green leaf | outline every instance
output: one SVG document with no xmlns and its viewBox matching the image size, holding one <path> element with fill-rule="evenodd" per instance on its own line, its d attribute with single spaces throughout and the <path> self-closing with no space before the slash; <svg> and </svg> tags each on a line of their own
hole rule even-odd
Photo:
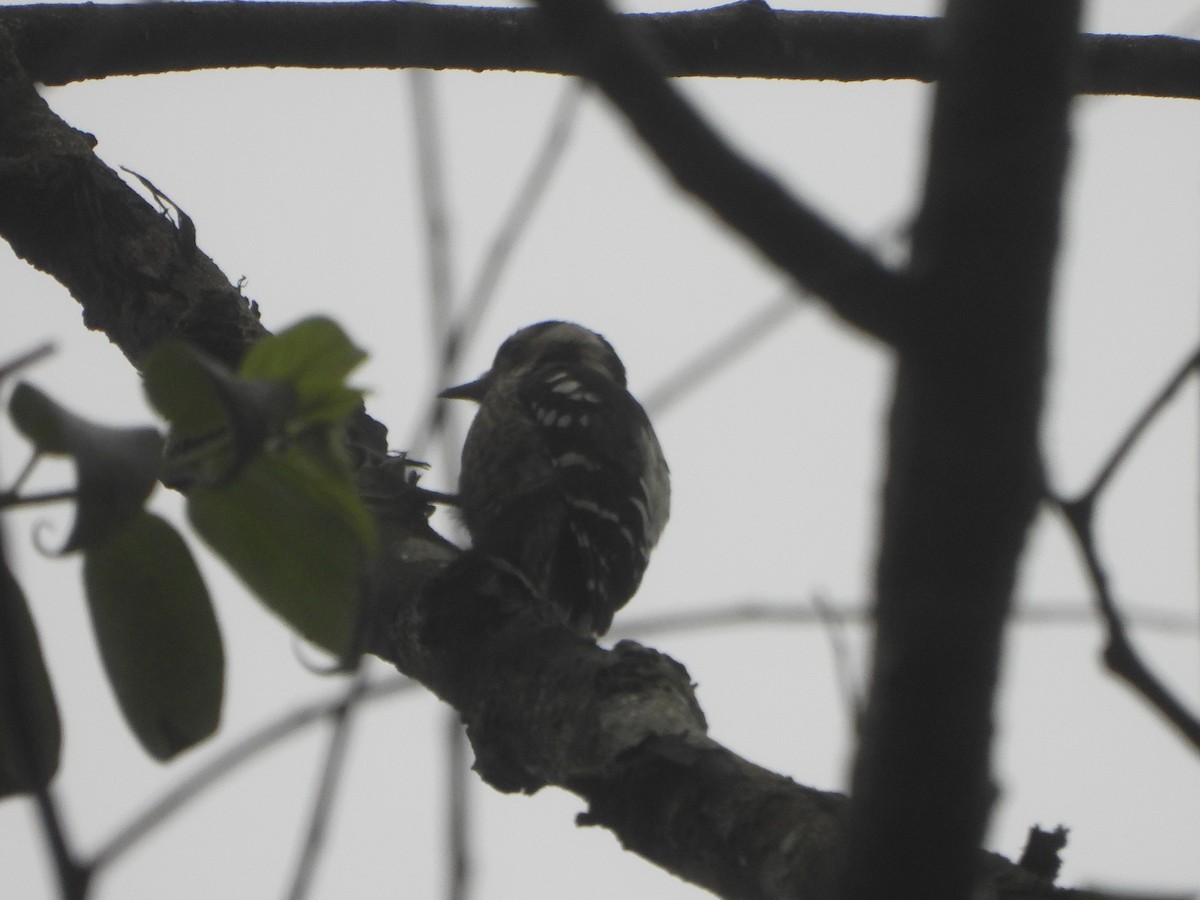
<svg viewBox="0 0 1200 900">
<path fill-rule="evenodd" d="M 289 384 L 274 380 L 238 378 L 219 362 L 187 344 L 173 340 L 159 344 L 142 365 L 146 391 L 151 404 L 171 423 L 173 448 L 194 452 L 197 446 L 204 448 L 207 458 L 201 460 L 211 478 L 220 478 L 259 451 L 269 435 L 282 432 L 286 421 L 296 413 L 295 391 Z M 233 447 L 216 439 L 232 435 Z"/>
<path fill-rule="evenodd" d="M 23 593 L 4 560 L 0 560 L 0 665 L 0 798 L 46 786 L 58 770 L 61 746 L 61 728 L 56 701 L 42 655 L 39 639 Z"/>
<path fill-rule="evenodd" d="M 158 478 L 163 440 L 154 428 L 117 428 L 95 424 L 72 414 L 39 390 L 22 382 L 16 387 L 10 402 L 10 412 L 15 424 L 42 453 L 73 456 L 77 474 L 76 519 L 62 552 L 100 545 L 139 513 Z"/>
<path fill-rule="evenodd" d="M 257 343 L 245 357 L 238 371 L 241 377 L 251 379 L 274 379 L 288 382 L 295 388 L 301 419 L 308 422 L 339 422 L 357 408 L 362 398 L 361 391 L 345 386 L 345 377 L 366 358 L 366 353 L 353 345 L 345 333 L 333 320 L 323 317 L 312 317 Z"/>
<path fill-rule="evenodd" d="M 220 633 L 208 593 L 186 543 L 166 521 L 145 511 L 110 541 L 85 553 L 84 578 L 92 623 L 105 669 L 125 719 L 145 750 L 159 760 L 166 760 L 213 734 L 219 722 L 223 692 L 224 656 Z"/>
<path fill-rule="evenodd" d="M 193 438 L 221 431 L 229 426 L 229 417 L 221 396 L 214 385 L 213 370 L 202 363 L 202 354 L 180 341 L 165 341 L 158 344 L 142 363 L 145 392 L 151 404 L 171 424 L 174 434 L 181 438 Z"/>
<path fill-rule="evenodd" d="M 233 480 L 218 486 L 198 486 L 189 494 L 188 511 L 193 526 L 260 599 L 308 640 L 342 659 L 349 651 L 359 615 L 362 568 L 368 554 L 374 550 L 376 540 L 373 523 L 353 489 L 348 473 L 335 474 L 322 462 L 294 451 L 285 457 L 256 457 Z"/>
</svg>

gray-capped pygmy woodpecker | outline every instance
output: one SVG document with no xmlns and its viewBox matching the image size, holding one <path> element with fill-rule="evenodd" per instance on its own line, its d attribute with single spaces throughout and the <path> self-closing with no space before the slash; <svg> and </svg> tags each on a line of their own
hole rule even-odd
<svg viewBox="0 0 1200 900">
<path fill-rule="evenodd" d="M 458 499 L 462 518 L 476 548 L 519 569 L 537 591 L 560 606 L 569 625 L 583 635 L 605 634 L 615 614 L 637 590 L 653 549 L 668 519 L 670 500 L 669 470 L 646 412 L 626 389 L 625 367 L 603 336 L 573 323 L 548 321 L 520 329 L 501 344 L 490 370 L 475 381 L 442 391 L 442 398 L 473 400 L 481 404 L 464 444 Z"/>
</svg>

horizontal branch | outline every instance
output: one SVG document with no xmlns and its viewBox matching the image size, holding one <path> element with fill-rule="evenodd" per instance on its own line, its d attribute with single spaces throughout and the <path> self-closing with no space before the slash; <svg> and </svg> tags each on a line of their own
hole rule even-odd
<svg viewBox="0 0 1200 900">
<path fill-rule="evenodd" d="M 0 9 L 0 24 L 17 38 L 21 60 L 35 79 L 51 85 L 104 77 L 232 67 L 409 68 L 528 71 L 578 75 L 572 60 L 549 40 L 535 10 L 462 7 L 413 3 L 209 2 L 180 4 L 53 4 Z M 929 18 L 829 12 L 775 11 L 762 2 L 749 1 L 696 11 L 629 15 L 633 26 L 664 48 L 671 75 L 853 81 L 904 79 L 928 82 L 937 78 L 934 40 L 940 21 Z M 1200 98 L 1200 42 L 1169 36 L 1088 35 L 1084 38 L 1081 92 Z"/>
</svg>

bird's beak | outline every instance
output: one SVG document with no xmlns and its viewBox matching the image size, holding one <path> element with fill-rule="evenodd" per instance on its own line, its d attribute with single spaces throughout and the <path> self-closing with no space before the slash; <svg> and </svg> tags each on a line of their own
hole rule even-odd
<svg viewBox="0 0 1200 900">
<path fill-rule="evenodd" d="M 474 381 L 447 388 L 438 394 L 438 398 L 468 400 L 479 402 L 485 393 L 490 382 L 490 371 Z"/>
</svg>

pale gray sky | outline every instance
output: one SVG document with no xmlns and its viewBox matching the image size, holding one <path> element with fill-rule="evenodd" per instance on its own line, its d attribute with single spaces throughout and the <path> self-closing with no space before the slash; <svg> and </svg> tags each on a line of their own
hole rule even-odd
<svg viewBox="0 0 1200 900">
<path fill-rule="evenodd" d="M 260 304 L 271 329 L 315 312 L 332 314 L 373 357 L 357 378 L 399 449 L 433 390 L 408 83 L 404 74 L 253 71 L 113 79 L 46 90 L 49 104 L 72 125 L 96 134 L 104 160 L 143 173 L 193 217 L 201 247 Z M 751 599 L 862 603 L 869 588 L 889 359 L 882 351 L 808 304 L 747 356 L 655 418 L 674 476 L 673 518 L 636 599 L 616 622 Z M 1200 105 L 1182 100 L 1089 97 L 1078 102 L 1065 248 L 1059 273 L 1047 458 L 1061 488 L 1080 488 L 1150 394 L 1196 343 L 1200 287 Z M 666 180 L 600 100 L 587 98 L 564 164 L 481 326 L 463 375 L 483 370 L 500 340 L 517 327 L 548 317 L 574 319 L 605 333 L 624 357 L 635 393 L 648 394 L 697 352 L 780 294 L 785 283 Z M 1063 882 L 1169 890 L 1200 889 L 1198 759 L 1097 662 L 1102 636 L 1096 624 L 1016 626 L 1009 643 L 996 759 L 1003 786 L 989 846 L 1015 858 L 1030 825 L 1071 827 Z M 148 761 L 120 722 L 90 639 L 76 562 L 44 559 L 29 544 L 33 525 L 51 518 L 51 546 L 65 531 L 65 515 L 41 510 L 17 517 L 8 532 L 43 640 L 64 715 L 66 746 L 57 792 L 78 845 L 92 851 L 151 799 L 250 729 L 307 698 L 331 695 L 338 686 L 303 669 L 290 635 L 213 564 L 207 566 L 228 649 L 227 707 L 219 736 L 167 767 Z M 930 87 L 909 83 L 856 85 L 693 80 L 685 88 L 721 125 L 827 215 L 863 239 L 900 235 L 918 197 Z M 443 881 L 444 706 L 420 690 L 362 711 L 314 898 L 439 895 Z M 689 667 L 716 738 L 755 761 L 820 788 L 844 788 L 850 741 L 827 634 L 814 627 L 771 624 L 655 636 L 651 642 Z M 284 893 L 325 744 L 317 728 L 246 766 L 103 875 L 96 898 L 260 898 Z M 704 897 L 620 848 L 609 833 L 573 826 L 582 802 L 554 789 L 531 798 L 501 796 L 472 778 L 477 898 Z M 1197 619 L 1197 391 L 1192 385 L 1149 436 L 1100 508 L 1103 545 L 1121 599 Z M 551 76 L 445 73 L 434 78 L 446 139 L 456 285 L 461 295 L 538 142 L 565 81 Z M 0 359 L 52 336 L 60 352 L 27 376 L 71 409 L 103 421 L 133 423 L 149 419 L 134 372 L 105 339 L 82 330 L 78 307 L 57 284 L 27 267 L 0 248 L 0 292 L 7 312 Z M 51 897 L 49 865 L 27 804 L 0 803 L 0 897 Z M 1020 589 L 1022 604 L 1090 602 L 1073 549 L 1049 516 L 1037 525 Z M 1198 11 L 1195 2 L 1121 3 L 1092 3 L 1089 28 L 1131 32 L 1171 31 Z M 1181 694 L 1200 707 L 1200 653 L 1196 634 L 1138 634 L 1139 645 Z M 930 14 L 933 3 L 830 3 L 851 10 Z M 0 432 L 0 460 L 9 478 L 22 459 L 21 442 Z M 847 630 L 856 665 L 863 661 L 863 635 Z"/>
</svg>

